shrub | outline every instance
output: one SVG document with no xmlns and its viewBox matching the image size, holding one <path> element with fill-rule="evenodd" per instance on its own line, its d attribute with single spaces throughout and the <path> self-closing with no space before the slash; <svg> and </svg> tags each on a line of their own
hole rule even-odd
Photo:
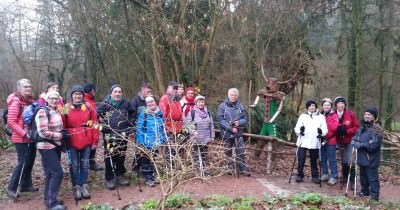
<svg viewBox="0 0 400 210">
<path fill-rule="evenodd" d="M 166 201 L 166 202 L 165 206 L 168 208 L 181 208 L 186 206 L 192 202 L 192 200 L 189 196 L 185 194 L 178 193 L 170 196 Z"/>
<path fill-rule="evenodd" d="M 90 201 L 88 204 L 81 206 L 81 209 L 84 210 L 113 210 L 113 207 L 108 204 L 104 204 L 98 205 L 92 204 Z"/>
<path fill-rule="evenodd" d="M 158 201 L 154 199 L 151 199 L 143 201 L 140 205 L 139 204 L 140 209 L 147 210 L 156 209 L 157 207 Z"/>
<path fill-rule="evenodd" d="M 208 196 L 206 198 L 200 201 L 201 205 L 204 207 L 218 207 L 227 206 L 233 203 L 232 199 L 229 198 L 223 195 L 214 195 L 216 194 Z"/>
</svg>

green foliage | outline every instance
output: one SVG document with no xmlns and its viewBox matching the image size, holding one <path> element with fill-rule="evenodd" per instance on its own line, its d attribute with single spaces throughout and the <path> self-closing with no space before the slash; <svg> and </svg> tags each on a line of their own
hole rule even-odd
<svg viewBox="0 0 400 210">
<path fill-rule="evenodd" d="M 241 210 L 249 210 L 253 209 L 252 206 L 252 205 L 255 201 L 255 198 L 251 196 L 245 196 L 247 197 L 243 197 L 235 201 L 231 206 L 232 209 Z"/>
<path fill-rule="evenodd" d="M 168 208 L 181 208 L 186 206 L 192 202 L 192 200 L 189 196 L 185 194 L 178 193 L 170 196 L 166 201 L 166 202 L 165 206 Z"/>
<path fill-rule="evenodd" d="M 206 198 L 200 201 L 200 204 L 204 207 L 218 207 L 227 206 L 233 203 L 232 199 L 229 198 L 223 195 L 219 195 L 215 194 L 213 195 L 207 196 Z"/>
<path fill-rule="evenodd" d="M 308 204 L 318 205 L 322 203 L 323 201 L 323 197 L 321 194 L 317 193 L 299 193 L 301 194 L 296 194 L 291 197 L 291 200 L 292 204 L 296 205 L 300 205 L 310 203 Z"/>
<path fill-rule="evenodd" d="M 106 203 L 107 204 L 96 205 L 90 202 L 88 204 L 81 206 L 81 210 L 113 210 L 113 207 L 110 205 Z"/>
<path fill-rule="evenodd" d="M 147 210 L 156 209 L 158 202 L 158 201 L 154 199 L 151 199 L 143 201 L 140 205 L 139 204 L 140 209 Z"/>
<path fill-rule="evenodd" d="M 13 144 L 8 140 L 5 138 L 0 138 L 0 149 L 3 150 L 11 150 L 13 148 Z"/>
</svg>

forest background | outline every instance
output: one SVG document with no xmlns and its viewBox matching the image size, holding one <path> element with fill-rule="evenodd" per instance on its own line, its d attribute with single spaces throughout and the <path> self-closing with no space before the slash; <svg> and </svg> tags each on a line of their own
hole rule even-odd
<svg viewBox="0 0 400 210">
<path fill-rule="evenodd" d="M 122 85 L 126 98 L 130 99 L 136 95 L 143 80 L 153 84 L 155 94 L 161 97 L 169 80 L 175 80 L 188 86 L 196 86 L 207 99 L 209 106 L 214 107 L 224 99 L 228 88 L 236 87 L 241 91 L 240 100 L 248 107 L 253 101 L 258 90 L 264 87 L 265 83 L 261 71 L 262 65 L 267 76 L 273 76 L 282 81 L 296 78 L 281 88 L 287 95 L 283 117 L 293 115 L 291 123 L 297 113 L 304 111 L 304 102 L 310 98 L 317 100 L 327 97 L 334 99 L 338 94 L 348 98 L 348 105 L 360 117 L 367 106 L 378 106 L 383 126 L 388 129 L 399 129 L 400 125 L 395 122 L 399 120 L 399 92 L 400 54 L 400 1 L 395 0 L 204 0 L 62 0 L 8 0 L 0 4 L 0 87 L 1 107 L 5 108 L 7 95 L 14 91 L 16 81 L 21 78 L 29 78 L 33 83 L 35 96 L 40 95 L 48 81 L 56 81 L 60 85 L 62 95 L 69 100 L 68 93 L 71 86 L 77 83 L 93 82 L 98 88 L 97 100 L 101 100 L 107 93 L 111 84 L 118 83 Z M 254 112 L 262 114 L 253 114 L 254 121 L 262 121 L 263 109 L 262 104 Z"/>
</svg>

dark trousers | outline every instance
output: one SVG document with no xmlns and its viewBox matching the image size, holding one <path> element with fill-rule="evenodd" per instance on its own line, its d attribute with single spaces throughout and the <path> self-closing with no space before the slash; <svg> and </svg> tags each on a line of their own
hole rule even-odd
<svg viewBox="0 0 400 210">
<path fill-rule="evenodd" d="M 24 163 L 25 161 L 25 165 L 23 171 L 21 182 L 21 188 L 28 188 L 32 186 L 33 185 L 32 180 L 32 170 L 34 163 L 36 155 L 36 144 L 34 143 L 15 143 L 18 158 L 18 162 L 14 169 L 9 182 L 8 186 L 8 190 L 14 191 L 14 193 L 17 189 L 19 180 L 21 175 L 22 169 Z"/>
<path fill-rule="evenodd" d="M 361 191 L 366 196 L 370 195 L 372 199 L 374 199 L 378 200 L 379 198 L 379 193 L 380 189 L 379 178 L 378 167 L 372 167 L 374 168 L 360 166 L 359 169 L 360 169 L 360 173 Z"/>
<path fill-rule="evenodd" d="M 90 151 L 89 162 L 90 164 L 94 164 L 97 162 L 95 161 L 96 155 L 96 149 L 91 149 Z"/>
<path fill-rule="evenodd" d="M 127 141 L 123 140 L 120 140 L 116 139 L 116 140 L 108 142 L 104 141 L 105 161 L 105 179 L 108 181 L 114 179 L 114 174 L 115 171 L 115 176 L 123 176 L 126 171 L 126 169 L 124 165 L 126 156 L 127 145 Z"/>
<path fill-rule="evenodd" d="M 306 158 L 307 149 L 309 151 L 310 159 L 311 172 L 312 178 L 318 178 L 319 176 L 318 168 L 317 163 L 318 156 L 319 150 L 317 149 L 309 149 L 301 147 L 299 148 L 298 149 L 298 172 L 298 176 L 304 178 L 304 174 L 303 170 Z"/>
<path fill-rule="evenodd" d="M 44 201 L 47 207 L 52 207 L 58 204 L 57 202 L 57 198 L 63 178 L 63 170 L 60 162 L 61 154 L 61 148 L 57 148 L 53 149 L 44 149 L 39 151 L 42 157 L 42 164 L 44 172 L 45 178 Z"/>
<path fill-rule="evenodd" d="M 238 137 L 236 138 L 232 138 L 224 139 L 224 147 L 225 153 L 228 159 L 228 167 L 232 169 L 235 165 L 234 164 L 235 162 L 238 166 L 240 171 L 248 170 L 247 169 L 245 162 L 245 151 L 243 137 Z M 235 150 L 236 158 L 237 159 L 233 160 L 232 153 L 233 153 L 233 149 Z"/>
<path fill-rule="evenodd" d="M 208 152 L 208 145 L 202 144 L 194 144 L 192 148 L 192 153 L 195 167 L 198 171 L 200 168 L 201 165 L 204 171 L 207 164 L 208 158 L 208 156 L 207 158 Z"/>
<path fill-rule="evenodd" d="M 148 149 L 145 151 L 149 154 L 141 153 L 143 154 L 138 154 L 139 156 L 138 160 L 138 164 L 141 168 L 143 176 L 145 180 L 154 180 L 154 171 L 155 173 L 154 165 L 149 156 L 150 154 L 154 161 L 157 155 L 157 150 L 149 149 Z"/>
</svg>

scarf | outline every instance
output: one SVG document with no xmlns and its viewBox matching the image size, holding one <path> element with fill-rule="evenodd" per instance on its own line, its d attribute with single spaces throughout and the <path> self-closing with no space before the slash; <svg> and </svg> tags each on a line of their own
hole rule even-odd
<svg viewBox="0 0 400 210">
<path fill-rule="evenodd" d="M 184 116 L 188 116 L 187 115 L 189 112 L 193 107 L 195 105 L 194 100 L 196 98 L 189 98 L 185 96 L 185 98 L 186 102 L 184 108 L 185 106 L 184 115 Z"/>
<path fill-rule="evenodd" d="M 205 107 L 202 109 L 201 109 L 196 106 L 194 106 L 193 109 L 194 110 L 198 112 L 198 113 L 197 117 L 198 116 L 202 119 L 204 119 L 208 117 L 208 111 L 206 107 Z"/>
<path fill-rule="evenodd" d="M 109 101 L 111 105 L 115 107 L 119 107 L 123 102 L 122 98 L 120 101 L 115 101 L 110 95 Z"/>
<path fill-rule="evenodd" d="M 160 111 L 159 107 L 157 105 L 156 110 L 152 110 L 148 108 L 146 108 L 146 111 L 147 113 L 155 115 L 159 113 Z"/>
</svg>

